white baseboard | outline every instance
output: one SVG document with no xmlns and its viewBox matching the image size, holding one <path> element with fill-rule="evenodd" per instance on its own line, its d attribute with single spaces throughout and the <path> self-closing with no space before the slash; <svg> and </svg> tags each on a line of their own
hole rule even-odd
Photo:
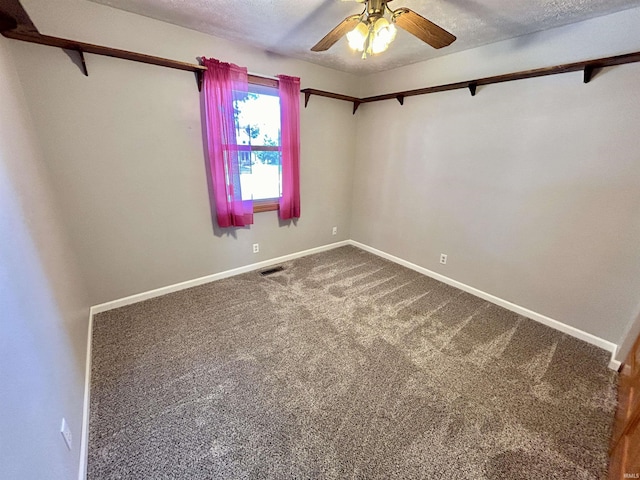
<svg viewBox="0 0 640 480">
<path fill-rule="evenodd" d="M 608 351 L 612 353 L 612 357 L 608 367 L 617 371 L 621 363 L 614 358 L 618 345 L 588 333 L 485 292 L 377 249 L 353 240 L 346 240 L 271 259 L 168 286 L 130 296 L 93 306 L 90 311 L 88 334 L 82 433 L 79 472 L 79 480 L 86 480 L 88 451 L 90 382 L 91 364 L 91 344 L 94 315 L 103 312 L 174 292 L 256 270 L 305 256 L 326 251 L 346 245 L 351 245 L 435 279 L 555 329 Z"/>
<path fill-rule="evenodd" d="M 87 347 L 85 367 L 85 380 L 83 404 L 83 413 L 81 437 L 78 480 L 86 480 L 88 460 L 89 421 L 91 370 L 92 338 L 93 322 L 94 311 L 92 306 L 89 313 L 89 320 L 87 338 Z"/>
<path fill-rule="evenodd" d="M 591 334 L 551 318 L 515 304 L 430 270 L 395 256 L 356 241 L 350 239 L 349 243 L 354 246 L 435 279 L 514 312 L 586 342 L 608 351 L 612 354 L 609 366 L 610 369 L 616 370 L 620 367 L 620 362 L 615 360 L 614 356 L 618 346 L 613 343 Z"/>
<path fill-rule="evenodd" d="M 350 244 L 350 240 L 346 240 L 279 257 L 221 272 L 205 276 L 149 291 L 133 295 L 112 301 L 93 306 L 91 311 L 95 314 L 132 304 L 163 295 L 241 274 L 260 269 L 270 266 L 313 254 L 329 250 Z"/>
<path fill-rule="evenodd" d="M 609 360 L 609 367 L 611 370 L 615 370 L 616 372 L 620 370 L 620 365 L 622 365 L 622 362 L 619 360 L 614 359 L 616 358 L 612 358 L 610 362 Z M 614 354 L 612 356 L 616 354 L 614 352 Z"/>
<path fill-rule="evenodd" d="M 90 310 L 88 331 L 84 402 L 83 409 L 83 417 L 79 472 L 78 480 L 86 480 L 88 457 L 88 451 L 90 392 L 91 357 L 93 318 L 96 314 L 174 292 L 259 269 L 309 255 L 348 245 L 350 244 L 349 239 L 279 257 L 210 275 L 126 297 L 112 301 L 92 306 Z"/>
</svg>

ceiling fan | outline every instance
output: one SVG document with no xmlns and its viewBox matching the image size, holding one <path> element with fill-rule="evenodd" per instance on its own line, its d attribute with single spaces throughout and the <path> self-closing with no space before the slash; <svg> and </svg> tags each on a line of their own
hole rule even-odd
<svg viewBox="0 0 640 480">
<path fill-rule="evenodd" d="M 364 4 L 364 12 L 347 17 L 314 46 L 310 49 L 316 52 L 325 51 L 334 45 L 342 36 L 346 35 L 352 49 L 363 53 L 362 58 L 382 52 L 386 50 L 395 37 L 396 31 L 396 25 L 437 49 L 450 45 L 457 38 L 442 28 L 413 11 L 403 6 L 392 11 L 387 4 L 393 0 L 354 0 Z"/>
</svg>

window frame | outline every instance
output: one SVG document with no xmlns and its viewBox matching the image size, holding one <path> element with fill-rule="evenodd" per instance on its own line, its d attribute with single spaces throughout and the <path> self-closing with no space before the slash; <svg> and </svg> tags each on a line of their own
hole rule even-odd
<svg viewBox="0 0 640 480">
<path fill-rule="evenodd" d="M 270 211 L 275 211 L 279 210 L 279 205 L 280 197 L 275 198 L 255 200 L 253 202 L 253 212 L 258 213 Z M 273 88 L 277 90 L 279 89 L 279 81 L 276 79 L 272 79 L 249 74 L 248 77 L 248 84 Z M 251 146 L 251 151 L 280 151 L 281 146 Z"/>
</svg>

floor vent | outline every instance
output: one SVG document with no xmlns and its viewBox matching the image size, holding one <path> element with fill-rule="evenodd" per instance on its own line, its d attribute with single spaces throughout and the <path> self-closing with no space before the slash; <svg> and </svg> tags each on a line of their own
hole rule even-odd
<svg viewBox="0 0 640 480">
<path fill-rule="evenodd" d="M 282 266 L 276 266 L 278 267 L 271 268 L 260 272 L 260 275 L 264 276 L 268 276 L 284 270 L 284 267 Z"/>
</svg>

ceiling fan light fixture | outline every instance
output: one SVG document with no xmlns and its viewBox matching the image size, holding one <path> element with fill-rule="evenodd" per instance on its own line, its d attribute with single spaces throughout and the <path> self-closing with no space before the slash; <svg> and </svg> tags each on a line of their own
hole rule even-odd
<svg viewBox="0 0 640 480">
<path fill-rule="evenodd" d="M 347 33 L 347 38 L 350 48 L 356 51 L 361 52 L 365 50 L 365 45 L 368 37 L 370 33 L 368 25 L 364 21 L 360 21 L 353 30 Z"/>
<path fill-rule="evenodd" d="M 455 36 L 441 27 L 408 8 L 402 7 L 392 10 L 388 6 L 389 0 L 356 0 L 365 5 L 362 13 L 348 16 L 310 49 L 315 52 L 322 52 L 328 50 L 341 38 L 346 35 L 351 49 L 362 53 L 362 58 L 384 52 L 394 40 L 397 32 L 396 27 L 402 29 L 427 44 L 437 49 L 446 47 L 456 40 Z"/>
<path fill-rule="evenodd" d="M 374 55 L 386 51 L 391 43 L 395 38 L 397 31 L 395 25 L 382 15 L 370 16 L 361 20 L 352 31 L 348 32 L 346 36 L 351 49 L 363 53 L 362 58 L 365 59 L 369 55 Z"/>
</svg>

